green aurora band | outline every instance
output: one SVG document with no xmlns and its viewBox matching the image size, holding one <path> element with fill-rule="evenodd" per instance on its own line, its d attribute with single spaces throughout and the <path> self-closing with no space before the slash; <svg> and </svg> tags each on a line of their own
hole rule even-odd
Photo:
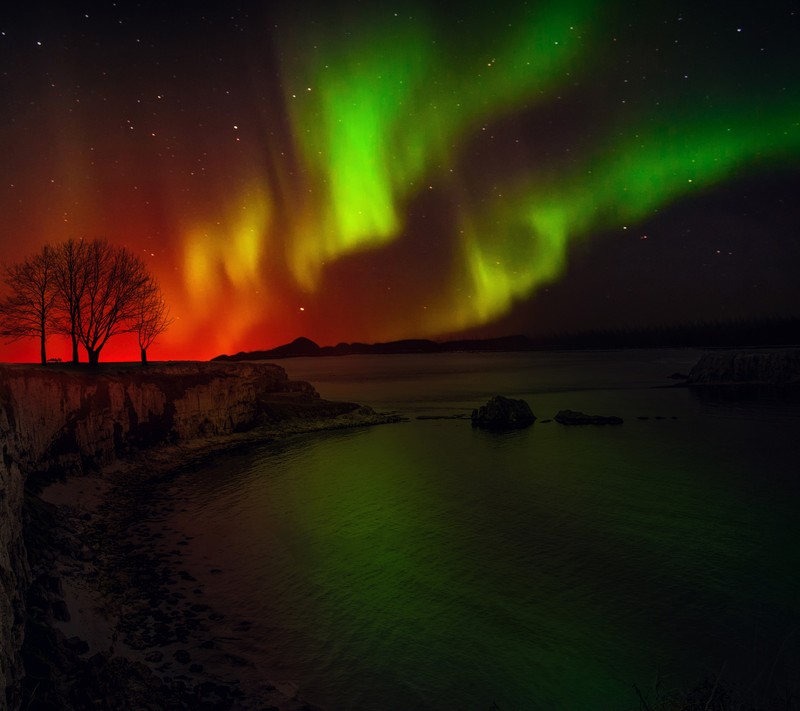
<svg viewBox="0 0 800 711">
<path fill-rule="evenodd" d="M 433 173 L 448 174 L 451 156 L 466 133 L 482 121 L 542 101 L 579 57 L 582 45 L 581 28 L 590 22 L 594 3 L 575 3 L 570 6 L 554 3 L 538 11 L 519 12 L 477 53 L 470 47 L 455 47 L 440 33 L 436 33 L 424 10 L 385 13 L 353 32 L 332 33 L 330 26 L 300 42 L 309 50 L 301 55 L 285 51 L 294 60 L 284 69 L 292 77 L 286 97 L 299 150 L 311 174 L 314 191 L 324 195 L 313 240 L 300 239 L 290 260 L 296 277 L 307 286 L 314 284 L 320 262 L 395 239 L 403 229 L 400 205 L 423 187 L 422 182 Z"/>
<path fill-rule="evenodd" d="M 701 113 L 651 127 L 648 131 L 614 143 L 571 175 L 552 178 L 540 185 L 517 187 L 514 195 L 488 206 L 480 216 L 464 215 L 463 227 L 466 286 L 473 298 L 457 307 L 456 329 L 483 323 L 505 312 L 515 300 L 531 294 L 536 288 L 556 280 L 565 270 L 571 240 L 601 230 L 637 224 L 672 201 L 735 176 L 738 170 L 747 166 L 773 167 L 800 152 L 800 104 L 789 107 L 742 107 L 713 116 Z"/>
<path fill-rule="evenodd" d="M 599 6 L 593 2 L 550 3 L 509 12 L 501 26 L 483 27 L 476 21 L 463 31 L 447 32 L 432 12 L 419 8 L 395 12 L 375 10 L 376 15 L 283 37 L 284 86 L 294 140 L 308 181 L 310 213 L 287 246 L 289 266 L 301 287 L 314 290 L 325 262 L 403 238 L 403 208 L 434 181 L 458 187 L 459 150 L 484 124 L 541 105 L 577 76 L 590 75 L 598 60 Z M 653 111 L 605 130 L 610 134 L 594 142 L 603 146 L 577 167 L 531 171 L 502 190 L 503 197 L 485 196 L 458 202 L 455 234 L 430 236 L 457 240 L 462 262 L 456 265 L 446 293 L 416 322 L 405 325 L 412 333 L 433 335 L 486 323 L 564 273 L 571 242 L 597 231 L 636 225 L 675 200 L 735 177 L 743 169 L 768 168 L 796 158 L 800 144 L 800 104 L 795 93 L 785 91 L 777 101 L 710 107 L 704 101 Z"/>
</svg>

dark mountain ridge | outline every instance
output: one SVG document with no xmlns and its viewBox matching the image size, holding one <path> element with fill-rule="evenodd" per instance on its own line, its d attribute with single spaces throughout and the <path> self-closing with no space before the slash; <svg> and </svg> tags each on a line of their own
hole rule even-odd
<svg viewBox="0 0 800 711">
<path fill-rule="evenodd" d="M 218 361 L 260 360 L 293 357 L 342 356 L 345 355 L 434 353 L 460 351 L 525 351 L 535 349 L 535 343 L 528 337 L 519 335 L 488 339 L 471 339 L 454 341 L 438 342 L 426 339 L 406 339 L 381 343 L 370 344 L 357 342 L 351 343 L 340 343 L 335 346 L 320 346 L 308 338 L 300 337 L 289 343 L 273 349 L 243 352 L 232 355 L 219 355 L 211 360 Z"/>
<path fill-rule="evenodd" d="M 293 357 L 316 357 L 373 354 L 382 355 L 387 354 L 442 353 L 462 351 L 481 352 L 520 352 L 538 350 L 558 350 L 691 347 L 698 348 L 740 348 L 792 346 L 800 344 L 800 317 L 781 317 L 769 319 L 704 322 L 669 326 L 635 327 L 577 332 L 531 337 L 524 335 L 514 335 L 492 338 L 463 338 L 439 342 L 427 339 L 407 339 L 378 343 L 340 343 L 334 346 L 321 346 L 304 336 L 272 349 L 242 352 L 232 355 L 219 355 L 211 360 L 218 361 L 266 360 Z"/>
</svg>

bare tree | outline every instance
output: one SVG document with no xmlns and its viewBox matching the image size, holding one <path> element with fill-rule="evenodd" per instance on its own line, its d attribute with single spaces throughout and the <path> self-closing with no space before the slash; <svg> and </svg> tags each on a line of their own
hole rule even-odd
<svg viewBox="0 0 800 711">
<path fill-rule="evenodd" d="M 54 324 L 55 331 L 69 337 L 72 345 L 72 362 L 77 364 L 79 360 L 79 341 L 78 324 L 82 297 L 87 285 L 87 252 L 86 243 L 82 240 L 71 239 L 53 247 L 54 261 L 54 280 L 58 298 L 56 304 L 56 318 Z"/>
<path fill-rule="evenodd" d="M 4 269 L 2 278 L 10 292 L 0 300 L 0 335 L 12 342 L 27 337 L 37 337 L 40 342 L 40 355 L 42 366 L 47 364 L 46 341 L 57 295 L 53 275 L 53 250 L 47 245 L 38 253 L 27 258 L 23 262 L 9 266 Z"/>
<path fill-rule="evenodd" d="M 98 363 L 101 350 L 113 335 L 134 331 L 139 298 L 148 281 L 148 274 L 144 263 L 123 247 L 113 246 L 103 240 L 96 240 L 86 244 L 86 282 L 80 299 L 77 322 L 78 339 L 86 349 L 90 365 Z"/>
<path fill-rule="evenodd" d="M 134 329 L 137 333 L 141 356 L 142 365 L 147 365 L 147 350 L 157 337 L 166 331 L 173 321 L 169 309 L 164 300 L 159 283 L 154 277 L 149 276 L 137 299 L 137 310 L 134 319 Z"/>
<path fill-rule="evenodd" d="M 172 321 L 157 280 L 149 274 L 142 260 L 123 247 L 114 246 L 103 240 L 85 241 L 70 240 L 54 246 L 46 246 L 38 253 L 0 271 L 0 278 L 7 286 L 7 294 L 0 298 L 0 336 L 12 340 L 28 337 L 40 338 L 42 364 L 46 363 L 46 339 L 51 331 L 66 335 L 71 339 L 73 363 L 79 363 L 78 346 L 86 347 L 89 364 L 98 364 L 101 351 L 111 337 L 124 333 L 137 332 L 143 364 L 147 359 L 147 349 L 168 327 Z"/>
</svg>

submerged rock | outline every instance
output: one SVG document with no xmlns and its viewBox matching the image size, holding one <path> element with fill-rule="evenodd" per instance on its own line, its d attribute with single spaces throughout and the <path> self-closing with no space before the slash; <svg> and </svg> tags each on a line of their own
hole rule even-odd
<svg viewBox="0 0 800 711">
<path fill-rule="evenodd" d="M 623 423 L 623 418 L 616 416 L 607 416 L 589 415 L 580 411 L 562 410 L 557 413 L 554 418 L 558 423 L 566 425 L 614 425 Z"/>
<path fill-rule="evenodd" d="M 514 399 L 501 396 L 494 396 L 484 405 L 473 411 L 471 416 L 472 426 L 487 429 L 509 429 L 526 427 L 534 422 L 536 418 L 527 402 L 521 399 Z"/>
</svg>

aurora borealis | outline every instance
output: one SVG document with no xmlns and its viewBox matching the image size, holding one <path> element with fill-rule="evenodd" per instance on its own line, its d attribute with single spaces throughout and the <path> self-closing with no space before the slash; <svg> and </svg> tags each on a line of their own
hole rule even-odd
<svg viewBox="0 0 800 711">
<path fill-rule="evenodd" d="M 0 216 L 4 260 L 15 260 L 51 240 L 103 236 L 142 255 L 161 281 L 177 321 L 154 349 L 155 358 L 205 358 L 224 352 L 270 347 L 304 334 L 322 343 L 446 336 L 461 332 L 493 334 L 800 314 L 800 207 L 797 203 L 800 114 L 797 41 L 800 15 L 785 4 L 728 4 L 725 8 L 583 1 L 506 3 L 491 8 L 430 3 L 229 3 L 34 3 L 0 11 L 0 143 L 3 147 Z M 2 345 L 1 359 L 25 358 L 30 344 Z M 121 343 L 109 356 L 128 358 Z"/>
</svg>

